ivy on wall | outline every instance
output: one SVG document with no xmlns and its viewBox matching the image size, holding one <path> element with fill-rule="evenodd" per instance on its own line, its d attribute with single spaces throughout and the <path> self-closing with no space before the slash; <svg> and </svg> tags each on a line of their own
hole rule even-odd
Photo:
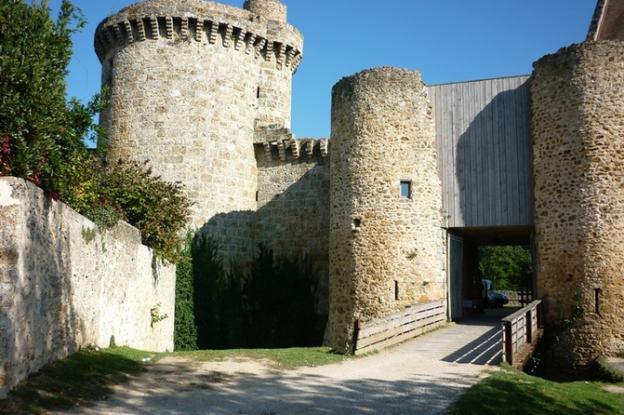
<svg viewBox="0 0 624 415">
<path fill-rule="evenodd" d="M 256 256 L 250 266 L 243 267 L 238 264 L 229 264 L 227 272 L 215 241 L 204 233 L 198 232 L 194 238 L 189 238 L 185 249 L 186 259 L 178 265 L 176 296 L 175 346 L 177 350 L 239 348 L 243 347 L 264 348 L 321 345 L 326 319 L 316 315 L 315 310 L 319 277 L 314 271 L 310 260 L 304 256 L 294 258 L 276 257 L 268 247 L 260 245 Z"/>
</svg>

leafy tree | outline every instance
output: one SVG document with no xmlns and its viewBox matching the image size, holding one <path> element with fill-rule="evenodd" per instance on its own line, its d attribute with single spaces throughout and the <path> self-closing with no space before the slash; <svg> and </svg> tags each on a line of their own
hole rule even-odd
<svg viewBox="0 0 624 415">
<path fill-rule="evenodd" d="M 529 248 L 524 246 L 485 246 L 479 248 L 479 269 L 483 277 L 492 280 L 496 289 L 507 290 L 514 290 L 527 289 L 531 288 L 533 270 L 531 252 Z"/>
<path fill-rule="evenodd" d="M 62 0 L 59 16 L 56 20 L 51 19 L 47 0 L 35 0 L 30 4 L 22 0 L 0 0 L 0 175 L 21 177 L 43 188 L 52 198 L 61 200 L 100 225 L 110 226 L 122 218 L 141 230 L 144 243 L 154 248 L 161 257 L 171 261 L 179 260 L 178 247 L 182 241 L 179 232 L 185 225 L 189 216 L 190 202 L 183 195 L 181 185 L 165 182 L 154 176 L 148 166 L 135 163 L 121 162 L 110 165 L 103 164 L 99 155 L 86 148 L 83 139 L 93 143 L 105 132 L 93 121 L 94 115 L 103 109 L 106 103 L 106 90 L 85 106 L 75 99 L 65 101 L 67 68 L 72 54 L 72 34 L 84 27 L 85 22 L 80 11 L 68 0 Z"/>
<path fill-rule="evenodd" d="M 99 98 L 89 105 L 84 106 L 74 100 L 68 103 L 65 98 L 67 69 L 72 53 L 71 35 L 86 24 L 79 10 L 66 0 L 62 1 L 59 17 L 54 21 L 50 17 L 47 1 L 35 1 L 30 5 L 21 0 L 5 0 L 0 2 L 0 135 L 3 147 L 2 160 L 2 174 L 26 178 L 53 194 L 71 199 L 70 193 L 77 182 L 81 181 L 83 160 L 88 157 L 82 139 L 95 129 L 91 118 L 99 103 Z"/>
</svg>

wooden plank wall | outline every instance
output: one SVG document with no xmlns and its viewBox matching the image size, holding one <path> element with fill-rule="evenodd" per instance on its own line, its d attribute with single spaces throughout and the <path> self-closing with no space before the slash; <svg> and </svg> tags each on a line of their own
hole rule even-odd
<svg viewBox="0 0 624 415">
<path fill-rule="evenodd" d="M 436 301 L 430 303 L 411 306 L 399 312 L 382 319 L 357 324 L 357 329 L 355 333 L 354 354 L 359 355 L 382 349 L 397 344 L 438 328 L 446 324 L 447 320 L 446 315 L 446 301 Z"/>
<path fill-rule="evenodd" d="M 439 174 L 442 180 L 444 213 L 447 228 L 529 226 L 533 224 L 532 146 L 530 128 L 529 77 L 521 76 L 451 84 L 433 85 L 428 87 L 436 125 Z"/>
</svg>

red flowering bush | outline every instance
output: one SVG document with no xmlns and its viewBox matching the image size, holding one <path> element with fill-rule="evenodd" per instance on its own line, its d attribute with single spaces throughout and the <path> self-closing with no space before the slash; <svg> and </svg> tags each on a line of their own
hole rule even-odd
<svg viewBox="0 0 624 415">
<path fill-rule="evenodd" d="M 12 151 L 11 146 L 10 139 L 9 135 L 5 133 L 0 138 L 0 175 L 8 175 L 11 173 L 12 159 Z"/>
</svg>

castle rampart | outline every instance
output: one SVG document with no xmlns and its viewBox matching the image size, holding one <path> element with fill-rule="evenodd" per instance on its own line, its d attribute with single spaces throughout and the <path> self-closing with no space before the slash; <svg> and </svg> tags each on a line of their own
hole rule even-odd
<svg viewBox="0 0 624 415">
<path fill-rule="evenodd" d="M 557 358 L 573 371 L 599 356 L 624 351 L 624 308 L 622 271 L 624 267 L 624 177 L 622 170 L 624 155 L 624 43 L 615 41 L 602 41 L 575 45 L 543 58 L 536 63 L 532 85 L 532 126 L 534 141 L 535 217 L 538 297 L 544 299 L 547 324 L 554 326 L 570 326 L 551 358 Z"/>
<path fill-rule="evenodd" d="M 330 304 L 328 341 L 336 350 L 350 351 L 355 320 L 365 321 L 386 316 L 410 305 L 445 299 L 446 293 L 444 266 L 444 234 L 442 230 L 441 187 L 437 173 L 435 133 L 430 104 L 420 74 L 402 69 L 378 68 L 365 71 L 344 79 L 334 86 L 332 94 L 332 136 L 330 196 Z"/>
</svg>

